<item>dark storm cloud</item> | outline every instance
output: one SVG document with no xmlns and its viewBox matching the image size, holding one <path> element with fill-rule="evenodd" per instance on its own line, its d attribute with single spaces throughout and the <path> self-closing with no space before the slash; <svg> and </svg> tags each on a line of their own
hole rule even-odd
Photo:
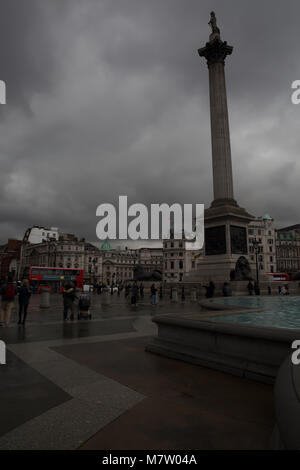
<svg viewBox="0 0 300 470">
<path fill-rule="evenodd" d="M 130 203 L 181 202 L 209 203 L 212 198 L 212 180 L 209 117 L 208 74 L 205 62 L 197 56 L 197 49 L 207 42 L 209 31 L 209 11 L 215 10 L 223 38 L 234 46 L 234 52 L 227 60 L 226 67 L 234 173 L 235 195 L 239 203 L 257 216 L 269 211 L 280 226 L 299 222 L 298 206 L 300 166 L 298 162 L 300 106 L 292 106 L 290 98 L 292 81 L 300 78 L 299 28 L 298 23 L 300 8 L 297 1 L 241 1 L 125 0 L 42 0 L 3 0 L 1 4 L 0 25 L 1 46 L 0 50 L 1 70 L 0 78 L 7 82 L 8 105 L 1 107 L 0 144 L 0 195 L 1 237 L 3 241 L 9 236 L 21 236 L 27 227 L 36 223 L 63 228 L 95 241 L 96 207 L 103 202 L 116 202 L 119 194 L 127 194 Z"/>
<path fill-rule="evenodd" d="M 5 1 L 1 1 L 0 19 L 0 51 L 1 77 L 8 85 L 8 99 L 9 105 L 28 106 L 32 93 L 47 91 L 52 84 L 55 73 L 55 48 L 52 39 L 52 26 L 55 19 L 52 15 L 55 10 L 55 3 L 43 2 L 36 0 L 13 0 Z"/>
</svg>

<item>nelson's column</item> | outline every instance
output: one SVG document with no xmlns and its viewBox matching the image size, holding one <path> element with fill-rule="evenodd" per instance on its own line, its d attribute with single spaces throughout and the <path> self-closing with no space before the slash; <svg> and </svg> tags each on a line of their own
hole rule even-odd
<svg viewBox="0 0 300 470">
<path fill-rule="evenodd" d="M 225 60 L 227 56 L 232 54 L 233 47 L 228 45 L 226 41 L 221 40 L 219 27 L 217 27 L 215 13 L 212 12 L 209 24 L 212 30 L 206 45 L 198 50 L 199 55 L 206 59 L 209 72 L 211 134 L 214 199 L 209 208 L 205 210 L 205 238 L 204 255 L 191 277 L 187 276 L 187 280 L 202 279 L 222 280 L 226 281 L 230 279 L 230 275 L 236 267 L 236 262 L 241 266 L 241 273 L 247 273 L 248 238 L 247 233 L 248 222 L 254 218 L 236 203 L 234 198 L 230 140 L 225 75 Z M 235 278 L 241 280 L 250 276 L 240 274 Z"/>
</svg>

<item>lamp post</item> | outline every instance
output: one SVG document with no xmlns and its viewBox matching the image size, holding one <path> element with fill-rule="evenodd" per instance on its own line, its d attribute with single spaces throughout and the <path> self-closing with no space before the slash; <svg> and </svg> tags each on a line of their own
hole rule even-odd
<svg viewBox="0 0 300 470">
<path fill-rule="evenodd" d="M 255 237 L 252 241 L 253 247 L 254 247 L 256 262 L 256 276 L 257 284 L 259 280 L 258 269 L 258 254 L 260 249 L 259 246 L 259 242 Z"/>
<path fill-rule="evenodd" d="M 56 254 L 57 252 L 56 241 L 52 239 L 47 242 L 48 244 L 48 266 L 51 267 L 56 267 Z"/>
<path fill-rule="evenodd" d="M 95 285 L 96 281 L 96 265 L 97 261 L 96 258 L 93 258 L 92 262 L 93 264 L 93 282 Z"/>
</svg>

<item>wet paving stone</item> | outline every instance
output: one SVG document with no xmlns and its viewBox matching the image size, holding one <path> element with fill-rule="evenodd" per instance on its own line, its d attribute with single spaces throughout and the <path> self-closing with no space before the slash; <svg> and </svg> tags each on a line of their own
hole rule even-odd
<svg viewBox="0 0 300 470">
<path fill-rule="evenodd" d="M 11 352 L 7 350 L 7 364 L 0 368 L 0 436 L 1 436 L 31 419 L 45 412 L 51 408 L 55 407 L 71 399 L 71 396 L 41 374 L 18 358 Z"/>
</svg>

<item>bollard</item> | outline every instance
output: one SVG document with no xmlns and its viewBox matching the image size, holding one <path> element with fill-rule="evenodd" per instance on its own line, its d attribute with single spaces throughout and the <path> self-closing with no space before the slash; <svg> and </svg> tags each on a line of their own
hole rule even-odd
<svg viewBox="0 0 300 470">
<path fill-rule="evenodd" d="M 40 292 L 40 308 L 49 308 L 50 306 L 50 293 L 48 289 L 41 289 Z"/>
<path fill-rule="evenodd" d="M 191 302 L 196 302 L 197 300 L 197 292 L 196 288 L 192 288 L 191 290 L 190 297 Z"/>
<path fill-rule="evenodd" d="M 171 302 L 178 302 L 178 293 L 177 288 L 173 288 L 172 291 L 172 295 Z"/>
</svg>

